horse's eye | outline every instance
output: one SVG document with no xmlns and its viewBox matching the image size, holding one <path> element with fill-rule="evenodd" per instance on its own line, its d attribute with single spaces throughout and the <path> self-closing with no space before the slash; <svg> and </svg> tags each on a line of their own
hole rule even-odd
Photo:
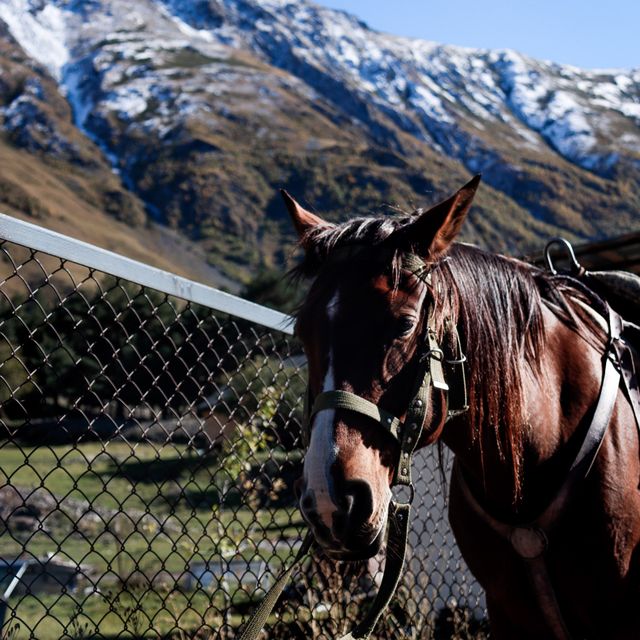
<svg viewBox="0 0 640 640">
<path fill-rule="evenodd" d="M 398 324 L 400 335 L 405 336 L 409 334 L 414 328 L 416 321 L 416 319 L 412 316 L 405 315 L 400 318 Z"/>
</svg>

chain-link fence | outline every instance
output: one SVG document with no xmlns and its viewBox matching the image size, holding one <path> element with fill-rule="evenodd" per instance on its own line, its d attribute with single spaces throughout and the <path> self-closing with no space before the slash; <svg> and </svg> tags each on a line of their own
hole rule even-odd
<svg viewBox="0 0 640 640">
<path fill-rule="evenodd" d="M 305 379 L 305 359 L 280 314 L 0 215 L 0 638 L 50 640 L 64 638 L 233 638 L 280 568 L 293 555 L 305 531 L 291 490 L 302 464 L 299 423 Z M 486 638 L 483 595 L 459 557 L 448 527 L 437 455 L 430 449 L 415 457 L 419 508 L 413 524 L 409 565 L 397 596 L 375 635 L 379 638 Z M 338 565 L 319 556 L 308 561 L 291 582 L 265 633 L 268 638 L 332 638 L 348 629 L 367 606 L 381 576 L 383 556 L 362 564 Z"/>
</svg>

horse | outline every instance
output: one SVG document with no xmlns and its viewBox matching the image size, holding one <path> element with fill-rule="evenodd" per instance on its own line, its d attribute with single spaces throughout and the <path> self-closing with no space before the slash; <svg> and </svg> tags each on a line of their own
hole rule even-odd
<svg viewBox="0 0 640 640">
<path fill-rule="evenodd" d="M 402 444 L 354 404 L 335 402 L 336 395 L 361 400 L 404 423 L 427 357 L 432 373 L 445 372 L 444 383 L 429 385 L 417 435 L 417 448 L 443 442 L 453 453 L 455 462 L 449 485 L 449 521 L 463 557 L 485 591 L 492 637 L 499 639 L 639 638 L 640 624 L 635 608 L 640 601 L 640 466 L 638 429 L 628 389 L 620 383 L 612 345 L 621 344 L 620 333 L 612 334 L 604 302 L 573 279 L 548 272 L 524 262 L 455 241 L 469 211 L 480 181 L 478 176 L 450 197 L 430 209 L 379 217 L 358 217 L 339 224 L 327 222 L 282 192 L 304 255 L 295 272 L 313 280 L 296 316 L 295 332 L 301 341 L 308 361 L 309 404 L 321 396 L 331 399 L 308 413 L 308 447 L 297 489 L 300 511 L 326 555 L 339 561 L 374 557 L 383 545 L 394 480 L 400 472 Z M 457 411 L 447 406 L 457 392 Z"/>
</svg>

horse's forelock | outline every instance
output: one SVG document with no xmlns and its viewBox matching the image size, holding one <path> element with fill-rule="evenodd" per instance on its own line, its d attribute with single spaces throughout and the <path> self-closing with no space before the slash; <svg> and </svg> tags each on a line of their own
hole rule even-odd
<svg viewBox="0 0 640 640">
<path fill-rule="evenodd" d="M 401 213 L 394 216 L 358 217 L 339 224 L 321 224 L 310 229 L 301 240 L 301 244 L 305 247 L 305 254 L 303 260 L 291 273 L 295 276 L 312 276 L 316 274 L 323 263 L 338 250 L 347 247 L 371 247 L 374 251 L 376 247 L 382 248 L 393 233 L 421 212 Z"/>
</svg>

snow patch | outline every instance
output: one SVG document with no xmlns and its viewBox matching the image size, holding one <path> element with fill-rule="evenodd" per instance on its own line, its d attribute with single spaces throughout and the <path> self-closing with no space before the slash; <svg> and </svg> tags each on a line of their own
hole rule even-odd
<svg viewBox="0 0 640 640">
<path fill-rule="evenodd" d="M 139 86 L 125 86 L 118 90 L 109 94 L 102 103 L 102 106 L 109 110 L 117 112 L 120 118 L 129 120 L 135 118 L 146 111 L 148 107 L 148 100 L 151 94 L 149 88 L 143 85 Z"/>
<path fill-rule="evenodd" d="M 1 0 L 0 5 L 0 17 L 8 26 L 13 36 L 27 54 L 46 67 L 56 80 L 60 81 L 62 68 L 70 60 L 70 54 L 66 44 L 66 26 L 65 11 L 51 2 L 45 4 L 40 11 L 30 11 L 27 0 Z"/>
<path fill-rule="evenodd" d="M 197 29 L 188 24 L 188 23 L 179 16 L 172 13 L 169 10 L 164 4 L 158 4 L 160 13 L 165 16 L 173 22 L 181 33 L 191 39 L 200 39 L 209 42 L 215 41 L 211 32 L 205 29 Z"/>
</svg>

